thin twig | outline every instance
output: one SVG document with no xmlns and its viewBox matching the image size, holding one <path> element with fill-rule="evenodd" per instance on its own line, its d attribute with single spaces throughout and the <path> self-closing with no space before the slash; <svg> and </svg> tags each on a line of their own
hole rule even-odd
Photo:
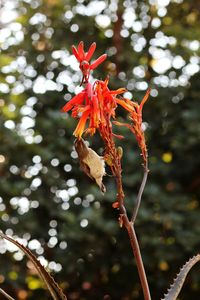
<svg viewBox="0 0 200 300">
<path fill-rule="evenodd" d="M 147 162 L 145 166 L 144 165 L 144 170 L 143 177 L 140 187 L 136 200 L 136 204 L 131 220 L 131 221 L 134 225 L 138 212 L 141 202 L 141 200 L 143 193 L 146 183 L 148 175 L 149 172 Z"/>
<path fill-rule="evenodd" d="M 13 298 L 2 289 L 0 287 L 0 293 L 4 296 L 9 300 L 16 300 Z"/>
<path fill-rule="evenodd" d="M 139 245 L 132 220 L 130 221 L 127 214 L 126 208 L 124 205 L 124 195 L 122 181 L 122 177 L 121 158 L 118 153 L 116 149 L 112 134 L 112 128 L 110 123 L 108 121 L 107 126 L 107 131 L 104 131 L 109 135 L 107 136 L 103 135 L 104 140 L 106 147 L 106 152 L 110 154 L 112 158 L 113 163 L 111 167 L 112 172 L 115 177 L 117 186 L 117 198 L 118 206 L 120 213 L 119 221 L 121 226 L 125 225 L 124 226 L 128 232 L 129 238 L 133 253 L 135 257 L 138 271 L 145 300 L 151 300 L 151 296 L 150 293 L 147 279 L 143 263 Z M 137 198 L 137 203 L 134 216 L 134 220 L 135 220 L 140 205 L 141 199 L 146 182 L 148 173 L 148 168 L 146 162 L 145 169 L 143 179 L 139 191 Z"/>
</svg>

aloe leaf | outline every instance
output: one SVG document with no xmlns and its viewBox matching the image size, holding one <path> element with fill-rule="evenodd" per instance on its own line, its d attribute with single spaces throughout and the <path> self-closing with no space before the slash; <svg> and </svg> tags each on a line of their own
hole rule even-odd
<svg viewBox="0 0 200 300">
<path fill-rule="evenodd" d="M 185 281 L 187 275 L 193 266 L 199 261 L 200 261 L 200 254 L 197 254 L 197 255 L 193 257 L 188 261 L 185 264 L 181 269 L 179 273 L 176 278 L 175 278 L 173 283 L 168 290 L 168 293 L 164 295 L 165 297 L 160 300 L 176 300 L 180 292 Z"/>
<path fill-rule="evenodd" d="M 1 294 L 7 298 L 5 299 L 12 300 L 16 300 L 13 298 L 2 289 L 0 287 L 0 294 Z"/>
<path fill-rule="evenodd" d="M 64 294 L 62 290 L 54 280 L 53 278 L 45 269 L 33 254 L 30 250 L 12 238 L 0 232 L 0 236 L 18 247 L 31 261 L 38 272 L 41 278 L 45 283 L 54 300 L 67 300 L 67 298 L 65 294 Z"/>
</svg>

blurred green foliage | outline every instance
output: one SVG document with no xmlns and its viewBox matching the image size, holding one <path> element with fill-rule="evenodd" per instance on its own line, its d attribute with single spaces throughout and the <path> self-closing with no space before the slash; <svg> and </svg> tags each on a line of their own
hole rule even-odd
<svg viewBox="0 0 200 300">
<path fill-rule="evenodd" d="M 144 109 L 144 119 L 149 152 L 150 172 L 136 226 L 153 299 L 160 299 L 180 267 L 190 257 L 200 251 L 200 210 L 199 206 L 200 188 L 200 118 L 199 68 L 200 36 L 200 1 L 173 0 L 157 1 L 152 0 L 116 1 L 20 0 L 10 1 L 2 0 L 0 39 L 0 211 L 1 229 L 6 233 L 20 238 L 44 263 L 67 293 L 69 300 L 83 299 L 114 299 L 118 300 L 143 299 L 138 276 L 126 232 L 118 226 L 118 212 L 112 209 L 112 203 L 115 199 L 115 186 L 113 177 L 106 177 L 107 192 L 104 197 L 92 182 L 81 173 L 73 146 L 75 121 L 60 113 L 60 109 L 73 94 L 81 79 L 71 56 L 71 45 L 83 40 L 88 47 L 94 40 L 97 44 L 96 57 L 106 52 L 108 56 L 107 62 L 94 71 L 95 78 L 103 79 L 110 74 L 110 88 L 127 87 L 128 95 L 141 100 L 148 85 L 152 88 L 151 96 Z M 0 240 L 0 286 L 18 299 L 51 299 L 38 277 L 21 253 Z M 127 209 L 131 213 L 142 175 L 141 161 L 135 140 L 124 128 L 115 130 L 125 135 L 125 140 L 116 141 L 124 148 L 123 165 L 123 175 Z M 200 294 L 200 278 L 197 266 L 187 278 L 179 299 L 184 300 L 198 299 Z M 96 135 L 89 143 L 101 154 L 104 146 Z M 8 21 L 11 15 L 17 14 L 15 19 Z"/>
</svg>

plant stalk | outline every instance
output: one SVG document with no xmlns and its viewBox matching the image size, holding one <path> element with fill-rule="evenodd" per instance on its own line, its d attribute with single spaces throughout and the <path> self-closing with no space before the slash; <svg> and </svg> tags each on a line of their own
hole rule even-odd
<svg viewBox="0 0 200 300">
<path fill-rule="evenodd" d="M 144 170 L 143 177 L 140 187 L 136 200 L 136 204 L 131 220 L 132 223 L 135 224 L 135 221 L 138 213 L 139 207 L 140 209 L 141 200 L 145 186 L 146 184 L 149 171 L 148 168 L 148 164 L 146 163 L 145 167 L 144 165 Z"/>
<path fill-rule="evenodd" d="M 141 254 L 139 245 L 135 231 L 133 222 L 129 220 L 126 210 L 125 206 L 123 204 L 123 200 L 121 200 L 120 202 L 119 200 L 120 218 L 122 219 L 122 223 L 125 227 L 128 233 L 130 242 L 134 256 L 136 260 L 136 263 L 141 284 L 143 292 L 144 298 L 146 300 L 151 300 L 151 297 L 149 287 L 145 270 Z M 120 191 L 122 191 L 121 179 L 119 177 L 117 180 L 118 191 L 118 195 L 120 198 Z M 121 196 L 123 195 L 122 193 Z"/>
<path fill-rule="evenodd" d="M 122 180 L 122 176 L 121 157 L 119 153 L 116 148 L 113 138 L 112 130 L 112 126 L 109 120 L 107 120 L 107 127 L 100 127 L 100 132 L 106 146 L 105 150 L 105 154 L 110 155 L 112 163 L 110 167 L 113 174 L 115 178 L 117 187 L 117 200 L 118 206 L 116 206 L 120 212 L 119 219 L 119 223 L 122 228 L 123 224 L 128 233 L 129 238 L 133 253 L 136 260 L 136 263 L 145 300 L 151 300 L 150 292 L 146 275 L 143 263 L 139 245 L 135 231 L 134 227 L 134 223 L 140 206 L 141 200 L 142 195 L 144 190 L 148 174 L 148 170 L 147 163 L 144 167 L 144 173 L 143 178 L 138 194 L 136 201 L 136 206 L 131 220 L 129 220 L 126 209 L 124 205 L 124 194 Z"/>
<path fill-rule="evenodd" d="M 134 227 L 132 222 L 126 222 L 126 227 L 129 237 L 133 253 L 135 257 L 136 261 L 136 263 L 140 279 L 142 287 L 144 298 L 146 300 L 151 300 L 151 297 L 147 279 L 146 274 L 143 263 L 139 245 L 135 231 Z"/>
</svg>

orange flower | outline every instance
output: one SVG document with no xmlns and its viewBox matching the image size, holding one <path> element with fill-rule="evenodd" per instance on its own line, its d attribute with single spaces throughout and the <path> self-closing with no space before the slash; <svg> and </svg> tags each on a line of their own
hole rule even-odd
<svg viewBox="0 0 200 300">
<path fill-rule="evenodd" d="M 93 135 L 96 131 L 98 129 L 101 135 L 105 135 L 106 127 L 111 118 L 115 118 L 115 112 L 118 105 L 125 109 L 129 112 L 129 117 L 132 122 L 132 124 L 121 123 L 116 121 L 114 123 L 121 126 L 126 126 L 133 132 L 136 137 L 138 144 L 141 149 L 143 158 L 146 163 L 147 159 L 147 151 L 145 141 L 144 133 L 142 129 L 142 109 L 144 104 L 147 100 L 150 92 L 150 90 L 148 90 L 143 99 L 140 105 L 138 103 L 134 102 L 129 99 L 122 98 L 118 98 L 118 96 L 126 91 L 123 87 L 116 90 L 109 90 L 108 85 L 108 77 L 105 81 L 101 81 L 97 80 L 93 85 L 91 83 L 87 83 L 83 91 L 82 91 L 71 99 L 62 109 L 63 112 L 67 112 L 72 109 L 72 118 L 79 118 L 78 124 L 73 134 L 77 137 L 80 138 L 85 131 L 88 134 Z M 88 120 L 88 127 L 87 125 Z"/>
<path fill-rule="evenodd" d="M 132 111 L 128 103 L 126 99 L 119 99 L 115 96 L 117 96 L 125 92 L 127 90 L 124 88 L 120 88 L 116 90 L 109 90 L 108 85 L 108 78 L 104 81 L 96 81 L 96 91 L 99 98 L 101 98 L 102 109 L 102 113 L 105 118 L 104 114 L 105 115 L 108 114 L 109 118 L 111 117 L 115 118 L 115 111 L 117 107 L 117 103 L 118 104 L 125 108 L 126 110 L 131 111 Z"/>
<path fill-rule="evenodd" d="M 93 90 L 93 86 L 89 83 L 87 83 L 85 89 L 74 97 L 66 104 L 64 106 L 61 110 L 63 112 L 67 112 L 72 109 L 72 117 L 80 119 L 78 124 L 73 134 L 80 139 L 85 129 L 87 120 L 89 119 L 90 121 L 88 132 L 90 132 L 90 134 L 94 134 L 99 124 L 100 118 L 98 100 L 96 95 L 94 91 Z"/>
<path fill-rule="evenodd" d="M 142 154 L 145 164 L 147 163 L 147 156 L 148 156 L 145 138 L 144 133 L 142 129 L 142 110 L 144 105 L 148 98 L 150 93 L 150 89 L 148 89 L 139 106 L 138 103 L 135 107 L 135 111 L 134 112 L 130 114 L 130 118 L 133 123 L 132 127 L 132 131 L 133 131 L 135 135 L 139 146 L 141 150 Z"/>
<path fill-rule="evenodd" d="M 76 57 L 80 64 L 80 66 L 79 66 L 83 74 L 83 75 L 82 83 L 87 83 L 89 78 L 90 70 L 93 70 L 107 58 L 107 55 L 105 54 L 102 55 L 91 64 L 90 65 L 89 61 L 94 53 L 94 52 L 96 48 L 96 44 L 94 41 L 90 47 L 87 53 L 84 50 L 84 43 L 81 41 L 78 46 L 77 49 L 73 44 L 72 49 L 72 51 L 75 57 Z"/>
<path fill-rule="evenodd" d="M 72 109 L 72 117 L 80 119 L 78 124 L 74 132 L 74 135 L 79 138 L 81 137 L 84 131 L 92 136 L 96 131 L 96 129 L 99 129 L 99 125 L 105 126 L 107 121 L 112 117 L 115 118 L 115 112 L 118 102 L 130 112 L 130 104 L 125 100 L 119 100 L 116 96 L 126 91 L 122 88 L 117 90 L 109 90 L 108 85 L 108 78 L 104 81 L 96 81 L 93 85 L 89 83 L 86 84 L 85 89 L 75 96 L 66 104 L 62 107 L 62 112 L 67 112 Z M 85 131 L 86 124 L 88 120 L 89 122 L 88 127 Z"/>
<path fill-rule="evenodd" d="M 90 113 L 89 106 L 82 114 L 82 116 L 81 116 L 77 126 L 73 134 L 77 137 L 80 138 L 81 138 L 82 135 L 84 131 L 87 119 L 88 119 Z"/>
<path fill-rule="evenodd" d="M 128 111 L 130 107 L 130 113 L 129 117 L 132 122 L 132 124 L 126 124 L 119 122 L 113 122 L 117 125 L 121 126 L 125 126 L 131 130 L 134 134 L 135 136 L 142 153 L 142 155 L 145 165 L 147 162 L 147 154 L 148 156 L 145 138 L 144 133 L 142 129 L 142 110 L 144 105 L 148 98 L 150 93 L 150 89 L 148 89 L 140 104 L 139 104 L 128 99 L 127 100 L 127 109 Z M 123 99 L 124 102 L 127 99 Z M 123 102 L 122 105 L 123 107 Z"/>
</svg>

